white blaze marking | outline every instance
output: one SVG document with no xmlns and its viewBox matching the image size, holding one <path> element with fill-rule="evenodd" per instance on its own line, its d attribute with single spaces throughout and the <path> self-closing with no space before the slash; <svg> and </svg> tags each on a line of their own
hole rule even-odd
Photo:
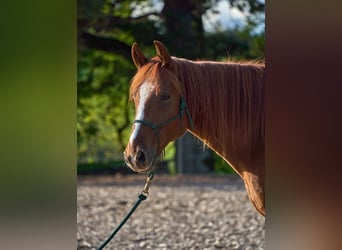
<svg viewBox="0 0 342 250">
<path fill-rule="evenodd" d="M 144 115 L 145 104 L 148 97 L 154 89 L 154 86 L 148 83 L 149 82 L 145 82 L 140 86 L 139 91 L 139 96 L 140 98 L 139 103 L 137 108 L 135 120 L 144 120 Z M 142 124 L 140 123 L 135 123 L 135 128 L 130 137 L 129 143 L 130 141 L 131 145 L 136 138 L 140 129 Z"/>
</svg>

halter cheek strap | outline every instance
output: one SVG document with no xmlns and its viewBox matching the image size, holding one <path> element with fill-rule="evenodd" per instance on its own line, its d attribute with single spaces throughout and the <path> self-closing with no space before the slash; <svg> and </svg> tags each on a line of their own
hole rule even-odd
<svg viewBox="0 0 342 250">
<path fill-rule="evenodd" d="M 154 132 L 157 139 L 158 147 L 157 149 L 159 150 L 160 141 L 159 139 L 159 135 L 156 129 L 162 127 L 163 127 L 175 120 L 179 118 L 181 123 L 180 124 L 181 128 L 182 126 L 182 120 L 184 112 L 185 112 L 188 118 L 190 125 L 191 128 L 193 128 L 193 124 L 192 119 L 190 114 L 185 100 L 183 96 L 181 96 L 180 102 L 180 106 L 179 111 L 176 115 L 163 122 L 156 124 L 143 120 L 141 120 L 137 119 L 132 122 L 135 123 L 139 123 L 143 125 L 151 128 Z"/>
</svg>

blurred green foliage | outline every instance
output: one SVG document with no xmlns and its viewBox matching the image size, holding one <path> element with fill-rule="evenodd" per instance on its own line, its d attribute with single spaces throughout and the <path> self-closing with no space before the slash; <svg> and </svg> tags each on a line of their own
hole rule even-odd
<svg viewBox="0 0 342 250">
<path fill-rule="evenodd" d="M 119 55 L 97 50 L 88 50 L 79 54 L 78 65 L 78 84 L 77 113 L 78 119 L 77 128 L 78 148 L 79 160 L 90 163 L 106 160 L 116 160 L 120 159 L 129 132 L 127 129 L 132 119 L 133 110 L 128 100 L 128 94 L 130 75 L 126 72 L 133 72 L 133 66 L 127 59 Z"/>
<path fill-rule="evenodd" d="M 214 172 L 218 174 L 231 174 L 236 172 L 231 168 L 229 164 L 222 159 L 221 157 L 214 153 L 213 155 L 214 161 Z"/>
<path fill-rule="evenodd" d="M 227 57 L 263 59 L 264 55 L 264 32 L 254 33 L 254 29 L 263 22 L 264 3 L 258 1 L 242 0 L 229 0 L 230 6 L 235 7 L 245 12 L 247 16 L 247 26 L 228 30 L 218 25 L 215 30 L 209 32 L 204 30 L 203 19 L 209 12 L 216 13 L 219 0 L 203 0 L 199 1 L 183 0 L 142 0 L 130 1 L 94 0 L 90 1 L 79 0 L 77 7 L 77 34 L 78 44 L 77 81 L 77 134 L 78 164 L 84 164 L 117 161 L 122 161 L 122 153 L 129 136 L 131 123 L 134 117 L 133 105 L 129 101 L 128 93 L 130 81 L 136 70 L 130 58 L 130 46 L 137 41 L 147 57 L 155 55 L 152 40 L 159 40 L 166 44 L 171 54 L 180 57 L 192 59 L 227 60 Z M 172 143 L 166 153 L 165 160 L 171 160 L 175 154 Z M 170 162 L 169 169 L 171 173 L 175 172 L 174 162 Z"/>
</svg>

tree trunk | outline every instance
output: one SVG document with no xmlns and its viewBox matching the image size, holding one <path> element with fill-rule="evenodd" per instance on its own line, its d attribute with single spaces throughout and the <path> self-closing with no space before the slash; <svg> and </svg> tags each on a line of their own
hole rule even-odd
<svg viewBox="0 0 342 250">
<path fill-rule="evenodd" d="M 167 32 L 166 37 L 169 43 L 167 45 L 171 53 L 179 56 L 186 57 L 190 59 L 194 59 L 200 56 L 203 42 L 203 27 L 202 18 L 203 10 L 201 1 L 187 0 L 164 0 L 164 6 L 162 12 Z"/>
</svg>

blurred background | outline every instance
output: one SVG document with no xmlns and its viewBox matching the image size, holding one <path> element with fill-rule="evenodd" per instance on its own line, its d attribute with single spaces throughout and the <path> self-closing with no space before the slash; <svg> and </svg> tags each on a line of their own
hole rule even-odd
<svg viewBox="0 0 342 250">
<path fill-rule="evenodd" d="M 200 59 L 220 61 L 225 61 L 230 57 L 241 59 L 264 59 L 265 1 L 241 0 L 144 0 L 135 1 L 95 0 L 91 1 L 79 0 L 77 6 L 77 132 L 78 174 L 101 173 L 127 173 L 131 171 L 124 167 L 123 154 L 131 129 L 131 123 L 134 118 L 134 106 L 128 99 L 128 93 L 130 81 L 136 70 L 130 56 L 130 50 L 132 43 L 137 41 L 145 56 L 150 57 L 155 55 L 152 40 L 161 40 L 167 47 L 171 55 L 195 60 Z M 204 148 L 202 144 L 188 133 L 177 141 L 168 145 L 165 157 L 161 163 L 161 171 L 172 174 L 181 173 L 229 173 L 234 172 L 225 162 L 209 149 Z"/>
</svg>

